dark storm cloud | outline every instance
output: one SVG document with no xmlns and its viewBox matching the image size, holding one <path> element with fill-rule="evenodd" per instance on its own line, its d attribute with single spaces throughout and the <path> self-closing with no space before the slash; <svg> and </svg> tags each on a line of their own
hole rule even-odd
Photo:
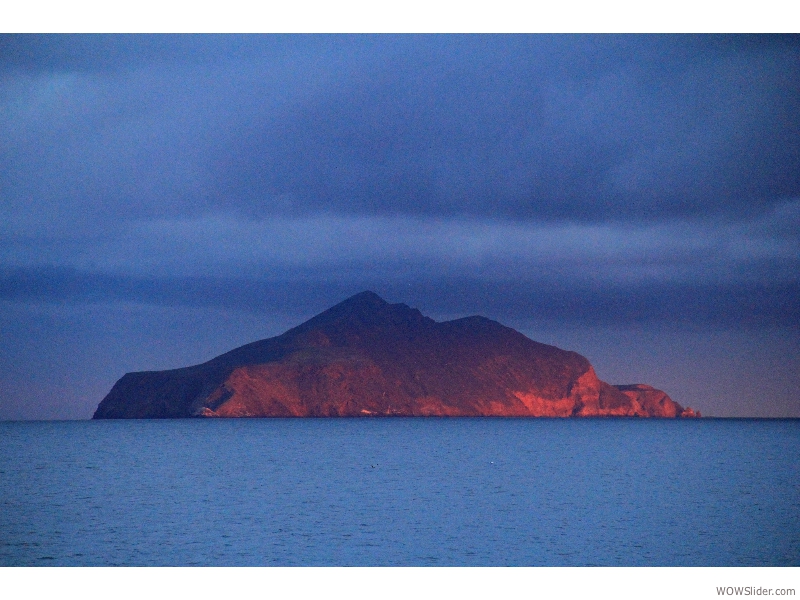
<svg viewBox="0 0 800 600">
<path fill-rule="evenodd" d="M 553 322 L 585 326 L 608 325 L 624 326 L 668 323 L 683 328 L 732 327 L 779 327 L 797 329 L 800 318 L 800 283 L 707 284 L 692 282 L 673 284 L 621 284 L 580 282 L 570 286 L 547 278 L 529 278 L 524 281 L 496 281 L 488 285 L 485 279 L 452 276 L 393 278 L 356 269 L 348 276 L 326 277 L 321 271 L 312 277 L 285 279 L 244 279 L 201 277 L 152 278 L 90 274 L 72 269 L 17 269 L 0 271 L 0 300 L 23 302 L 89 303 L 130 302 L 162 306 L 231 309 L 255 313 L 277 313 L 291 315 L 311 315 L 328 308 L 331 303 L 367 289 L 375 290 L 388 300 L 402 302 L 421 309 L 424 313 L 445 318 L 470 314 L 487 315 L 506 323 L 545 324 Z"/>
<path fill-rule="evenodd" d="M 373 59 L 376 38 L 285 36 L 0 36 L 0 99 L 3 109 L 0 119 L 0 173 L 3 183 L 2 201 L 9 217 L 6 225 L 26 231 L 85 228 L 88 219 L 96 226 L 110 226 L 128 219 L 203 212 L 218 206 L 229 207 L 237 201 L 221 197 L 215 187 L 218 163 L 241 142 L 257 116 L 304 98 Z M 391 52 L 391 40 L 380 47 Z"/>
<path fill-rule="evenodd" d="M 57 192 L 59 205 L 77 205 L 104 219 L 219 209 L 257 215 L 322 211 L 353 214 L 458 215 L 588 221 L 711 214 L 742 219 L 800 194 L 800 45 L 794 36 L 6 36 L 0 40 L 4 95 L 11 100 L 3 172 L 9 195 L 42 199 Z"/>
<path fill-rule="evenodd" d="M 243 310 L 249 312 L 309 315 L 364 289 L 373 289 L 390 300 L 406 302 L 439 316 L 483 313 L 499 320 L 596 324 L 668 323 L 678 326 L 777 326 L 795 329 L 800 321 L 800 246 L 796 238 L 800 225 L 800 203 L 793 201 L 745 225 L 687 221 L 645 226 L 510 223 L 506 221 L 412 219 L 365 217 L 284 217 L 259 221 L 220 217 L 142 222 L 108 236 L 96 235 L 90 242 L 56 237 L 47 242 L 15 238 L 2 258 L 9 267 L 0 270 L 0 300 L 16 302 L 98 303 L 121 302 Z M 53 266 L 40 266 L 42 256 Z"/>
<path fill-rule="evenodd" d="M 392 55 L 375 68 L 346 79 L 318 94 L 268 114 L 254 115 L 245 136 L 229 148 L 216 167 L 221 183 L 219 195 L 258 213 L 289 207 L 374 214 L 485 215 L 525 219 L 610 220 L 622 218 L 647 219 L 712 213 L 726 217 L 748 216 L 771 204 L 800 194 L 800 53 L 793 39 L 710 38 L 558 37 L 422 38 L 419 48 Z"/>
<path fill-rule="evenodd" d="M 800 271 L 800 52 L 797 36 L 0 36 L 0 206 L 0 261 L 3 297 L 26 301 L 127 299 L 172 304 L 270 306 L 271 290 L 283 287 L 289 302 L 302 302 L 309 292 L 323 306 L 366 287 L 383 290 L 419 289 L 455 311 L 440 288 L 464 299 L 458 311 L 476 312 L 481 305 L 478 289 L 503 290 L 502 310 L 541 310 L 554 318 L 579 319 L 674 318 L 682 296 L 715 300 L 739 318 L 761 297 L 756 319 L 788 323 L 796 312 L 790 297 Z M 681 319 L 714 320 L 701 301 L 686 303 Z"/>
</svg>

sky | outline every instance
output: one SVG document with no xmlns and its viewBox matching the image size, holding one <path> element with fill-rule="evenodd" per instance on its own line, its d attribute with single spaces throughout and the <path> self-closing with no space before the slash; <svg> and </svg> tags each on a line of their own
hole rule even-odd
<svg viewBox="0 0 800 600">
<path fill-rule="evenodd" d="M 245 343 L 279 334 L 351 295 L 367 289 L 441 320 L 481 313 L 540 341 L 582 353 L 609 383 L 648 383 L 708 416 L 800 417 L 800 36 L 474 35 L 277 35 L 253 36 L 4 35 L 0 38 L 0 419 L 85 419 L 123 373 L 194 365 Z"/>
</svg>

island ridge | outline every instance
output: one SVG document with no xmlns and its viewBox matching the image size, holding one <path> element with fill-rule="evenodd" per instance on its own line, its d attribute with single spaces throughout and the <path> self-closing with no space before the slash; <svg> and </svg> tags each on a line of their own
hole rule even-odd
<svg viewBox="0 0 800 600">
<path fill-rule="evenodd" d="M 404 304 L 390 304 L 371 292 L 361 292 L 279 336 L 247 344 L 199 365 L 166 371 L 128 373 L 122 377 L 100 403 L 92 418 L 281 417 L 458 416 L 534 417 L 692 417 L 701 415 L 671 400 L 666 393 L 643 384 L 613 386 L 598 379 L 589 361 L 579 354 L 532 341 L 524 335 L 487 318 L 475 316 L 439 323 Z"/>
</svg>

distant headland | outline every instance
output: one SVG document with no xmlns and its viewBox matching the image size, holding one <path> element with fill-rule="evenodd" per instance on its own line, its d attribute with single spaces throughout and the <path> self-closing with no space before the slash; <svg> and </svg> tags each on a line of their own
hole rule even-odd
<svg viewBox="0 0 800 600">
<path fill-rule="evenodd" d="M 643 384 L 613 386 L 598 379 L 589 361 L 579 354 L 532 341 L 524 335 L 487 318 L 475 316 L 439 323 L 404 304 L 390 304 L 368 290 L 352 297 L 279 336 L 247 344 L 199 365 L 167 371 L 127 373 L 117 382 L 95 411 L 93 419 L 136 418 L 252 417 L 485 416 L 510 417 L 700 417 L 699 413 L 675 403 L 666 393 Z"/>
</svg>

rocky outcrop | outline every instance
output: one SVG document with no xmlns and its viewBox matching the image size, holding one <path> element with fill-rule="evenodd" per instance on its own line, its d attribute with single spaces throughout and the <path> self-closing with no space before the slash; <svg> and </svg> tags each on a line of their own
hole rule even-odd
<svg viewBox="0 0 800 600">
<path fill-rule="evenodd" d="M 683 408 L 663 393 L 648 386 L 612 386 L 598 379 L 586 357 L 532 341 L 517 331 L 479 316 L 438 323 L 403 304 L 389 304 L 371 292 L 363 292 L 337 305 L 284 334 L 240 347 L 201 365 L 168 371 L 130 373 L 121 378 L 99 405 L 93 418 L 437 416 L 580 417 L 609 416 L 668 417 L 688 416 Z"/>
<path fill-rule="evenodd" d="M 700 417 L 700 411 L 695 412 L 690 408 L 685 409 L 675 402 L 664 392 L 644 384 L 627 384 L 614 386 L 629 398 L 632 402 L 636 403 L 647 416 L 660 417 Z"/>
</svg>

